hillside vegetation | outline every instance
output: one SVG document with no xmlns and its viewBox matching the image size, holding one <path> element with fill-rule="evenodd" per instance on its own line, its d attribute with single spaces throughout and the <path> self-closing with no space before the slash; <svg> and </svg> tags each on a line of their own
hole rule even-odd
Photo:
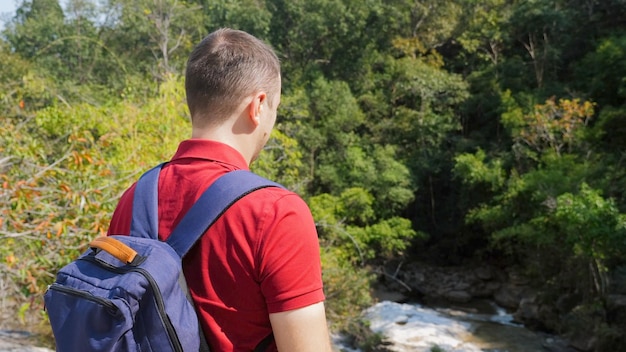
<svg viewBox="0 0 626 352">
<path fill-rule="evenodd" d="M 0 273 L 2 324 L 44 324 L 42 294 L 58 269 L 81 253 L 90 239 L 104 233 L 119 196 L 145 169 L 172 156 L 179 141 L 189 137 L 188 112 L 185 105 L 183 77 L 185 61 L 194 44 L 213 29 L 227 27 L 245 30 L 271 43 L 283 63 L 283 94 L 276 131 L 253 170 L 296 190 L 312 208 L 320 238 L 329 317 L 335 329 L 359 330 L 354 323 L 359 311 L 371 303 L 370 286 L 390 261 L 426 260 L 444 265 L 481 261 L 504 267 L 516 266 L 547 292 L 573 292 L 572 312 L 588 318 L 600 341 L 596 350 L 616 351 L 626 346 L 626 316 L 606 314 L 607 296 L 621 292 L 612 278 L 626 273 L 626 2 L 616 0 L 110 0 L 52 0 L 24 0 L 8 18 L 0 37 Z M 571 334 L 577 328 L 570 323 L 556 333 Z"/>
</svg>

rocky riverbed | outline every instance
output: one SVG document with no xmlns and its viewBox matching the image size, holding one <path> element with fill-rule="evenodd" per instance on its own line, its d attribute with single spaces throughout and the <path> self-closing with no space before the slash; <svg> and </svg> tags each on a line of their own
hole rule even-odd
<svg viewBox="0 0 626 352">
<path fill-rule="evenodd" d="M 463 305 L 482 300 L 490 301 L 510 312 L 513 322 L 524 326 L 533 331 L 562 331 L 564 317 L 584 325 L 587 316 L 577 315 L 580 299 L 574 292 L 550 293 L 558 296 L 547 300 L 541 287 L 533 287 L 528 279 L 514 270 L 505 271 L 491 266 L 461 267 L 439 267 L 421 263 L 412 263 L 386 268 L 385 280 L 381 284 L 385 291 L 394 293 L 396 302 L 416 301 L 433 307 Z M 617 276 L 612 279 L 612 290 L 606 299 L 607 311 L 615 325 L 626 323 L 626 277 Z M 586 328 L 578 329 L 568 341 L 568 346 L 578 351 L 594 351 L 597 341 L 591 324 L 587 324 Z M 399 292 L 405 297 L 397 297 Z"/>
<path fill-rule="evenodd" d="M 38 343 L 34 336 L 30 333 L 25 331 L 7 330 L 0 330 L 0 352 L 53 352 L 52 350 L 42 347 L 35 347 Z"/>
</svg>

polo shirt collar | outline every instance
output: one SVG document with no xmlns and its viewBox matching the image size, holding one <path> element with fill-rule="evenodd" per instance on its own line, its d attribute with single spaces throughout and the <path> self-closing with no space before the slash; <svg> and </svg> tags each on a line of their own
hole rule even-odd
<svg viewBox="0 0 626 352">
<path fill-rule="evenodd" d="M 196 159 L 201 159 L 209 161 L 214 161 L 234 166 L 237 169 L 248 170 L 249 168 L 244 158 L 237 150 L 226 144 L 216 141 L 201 139 L 191 139 L 180 142 L 177 151 L 171 160 L 173 162 L 178 160 L 191 158 Z"/>
</svg>

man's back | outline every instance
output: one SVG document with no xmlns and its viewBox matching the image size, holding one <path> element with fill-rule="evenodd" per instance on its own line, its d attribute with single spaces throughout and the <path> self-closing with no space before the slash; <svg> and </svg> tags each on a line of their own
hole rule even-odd
<svg viewBox="0 0 626 352">
<path fill-rule="evenodd" d="M 307 206 L 296 194 L 279 188 L 269 188 L 256 191 L 240 199 L 215 223 L 184 260 L 185 274 L 210 345 L 216 351 L 234 351 L 251 350 L 272 332 L 269 314 L 294 310 L 323 301 L 319 249 L 313 221 Z M 182 142 L 173 160 L 162 169 L 159 185 L 159 232 L 162 239 L 166 238 L 203 191 L 222 174 L 238 169 L 248 169 L 247 163 L 238 152 L 225 144 L 206 140 L 190 140 Z M 132 187 L 122 198 L 112 220 L 109 234 L 128 234 L 133 192 Z"/>
</svg>

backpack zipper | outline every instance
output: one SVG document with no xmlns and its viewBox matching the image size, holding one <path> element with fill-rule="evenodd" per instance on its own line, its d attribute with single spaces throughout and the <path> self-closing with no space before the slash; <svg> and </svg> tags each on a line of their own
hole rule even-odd
<svg viewBox="0 0 626 352">
<path fill-rule="evenodd" d="M 52 290 L 60 292 L 66 294 L 80 297 L 85 299 L 99 304 L 103 306 L 108 309 L 112 313 L 116 313 L 120 309 L 109 300 L 101 297 L 96 296 L 89 292 L 88 291 L 69 288 L 56 283 L 54 283 L 48 286 L 48 290 Z"/>
<path fill-rule="evenodd" d="M 143 276 L 148 280 L 149 284 L 154 292 L 154 295 L 159 315 L 169 337 L 169 339 L 172 343 L 174 351 L 179 352 L 184 352 L 182 346 L 174 328 L 166 312 L 162 295 L 157 283 L 147 270 L 140 268 L 132 267 L 134 268 L 120 268 L 99 260 L 94 257 L 86 256 L 78 259 L 91 262 L 113 272 L 122 274 L 130 272 L 136 272 Z"/>
</svg>

